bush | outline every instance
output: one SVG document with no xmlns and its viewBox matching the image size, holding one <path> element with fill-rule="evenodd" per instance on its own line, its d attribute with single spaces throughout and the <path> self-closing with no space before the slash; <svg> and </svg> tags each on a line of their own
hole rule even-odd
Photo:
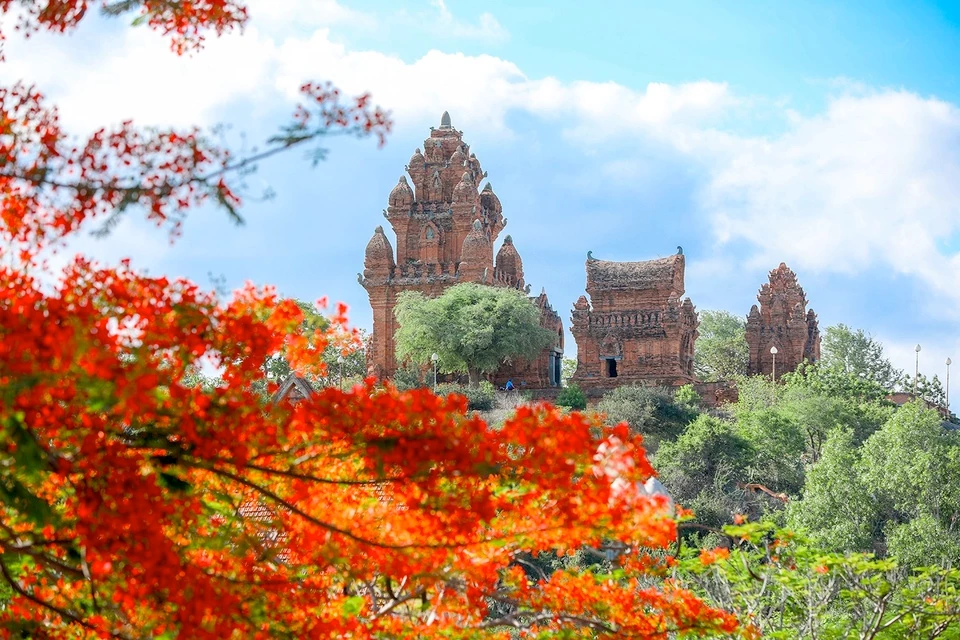
<svg viewBox="0 0 960 640">
<path fill-rule="evenodd" d="M 430 386 L 433 382 L 433 372 L 432 368 L 426 376 L 421 367 L 411 362 L 405 362 L 396 371 L 393 378 L 393 383 L 399 390 L 404 391 Z"/>
<path fill-rule="evenodd" d="M 563 388 L 557 397 L 556 406 L 565 407 L 576 410 L 582 410 L 586 409 L 587 403 L 586 394 L 576 385 L 571 385 Z"/>
<path fill-rule="evenodd" d="M 468 402 L 468 409 L 480 411 L 488 411 L 494 408 L 496 396 L 495 389 L 489 381 L 482 380 L 477 388 L 466 387 L 461 385 L 449 383 L 441 384 L 437 386 L 437 393 L 440 395 L 447 395 L 453 393 L 465 396 Z"/>
<path fill-rule="evenodd" d="M 689 409 L 694 412 L 699 411 L 702 404 L 702 399 L 692 385 L 685 385 L 677 389 L 674 398 L 676 403 Z"/>
<path fill-rule="evenodd" d="M 672 391 L 667 389 L 635 386 L 624 386 L 616 389 L 605 395 L 598 404 L 598 411 L 607 415 L 610 423 L 627 422 L 632 431 L 643 435 L 650 451 L 654 451 L 661 440 L 674 440 L 699 413 L 685 403 L 677 402 Z"/>
</svg>

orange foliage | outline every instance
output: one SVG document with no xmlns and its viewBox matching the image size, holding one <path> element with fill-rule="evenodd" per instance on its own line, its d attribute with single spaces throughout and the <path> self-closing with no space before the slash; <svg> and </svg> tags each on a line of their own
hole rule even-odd
<svg viewBox="0 0 960 640">
<path fill-rule="evenodd" d="M 330 388 L 294 404 L 265 405 L 252 389 L 268 356 L 281 352 L 301 372 L 320 362 L 327 335 L 298 336 L 303 312 L 269 290 L 248 286 L 224 302 L 190 282 L 140 275 L 127 264 L 110 269 L 77 257 L 52 287 L 35 278 L 41 251 L 66 239 L 87 219 L 109 218 L 135 204 L 157 223 L 173 223 L 208 198 L 236 207 L 240 201 L 229 185 L 231 155 L 194 132 L 145 132 L 128 123 L 76 145 L 68 143 L 55 114 L 32 87 L 0 87 L 0 393 L 0 580 L 14 595 L 0 610 L 0 636 L 233 638 L 312 637 L 508 637 L 507 628 L 522 627 L 531 633 L 564 629 L 584 637 L 666 637 L 673 631 L 733 630 L 736 621 L 672 584 L 648 586 L 663 564 L 640 549 L 665 549 L 676 537 L 676 525 L 662 501 L 643 494 L 641 483 L 653 474 L 638 437 L 550 407 L 521 408 L 499 431 L 467 412 L 464 398 L 364 384 L 346 393 Z M 234 1 L 143 2 L 149 25 L 174 35 L 175 50 L 197 42 L 204 27 L 218 31 L 243 24 L 246 11 Z M 330 86 L 307 84 L 308 106 L 297 110 L 295 129 L 318 125 L 383 136 L 390 122 L 363 97 L 345 107 Z M 569 569 L 536 580 L 519 569 L 518 554 L 616 544 L 623 573 L 615 579 Z M 25 2 L 32 24 L 64 31 L 82 18 L 87 2 Z M 201 356 L 222 367 L 224 384 L 213 390 L 183 384 Z M 343 330 L 345 308 L 339 307 L 329 335 Z M 16 3 L 0 0 L 0 12 Z"/>
</svg>

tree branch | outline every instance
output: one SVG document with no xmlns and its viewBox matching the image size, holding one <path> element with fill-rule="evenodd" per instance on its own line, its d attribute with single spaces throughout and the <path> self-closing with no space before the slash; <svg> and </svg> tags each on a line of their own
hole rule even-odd
<svg viewBox="0 0 960 640">
<path fill-rule="evenodd" d="M 51 603 L 45 601 L 35 596 L 21 587 L 19 583 L 11 576 L 7 567 L 0 557 L 0 574 L 13 590 L 17 594 L 27 599 L 43 608 L 53 612 L 65 619 L 80 625 L 85 628 L 98 633 L 103 633 L 104 631 L 76 615 Z M 111 637 L 127 639 L 129 637 L 118 632 L 107 632 Z"/>
</svg>

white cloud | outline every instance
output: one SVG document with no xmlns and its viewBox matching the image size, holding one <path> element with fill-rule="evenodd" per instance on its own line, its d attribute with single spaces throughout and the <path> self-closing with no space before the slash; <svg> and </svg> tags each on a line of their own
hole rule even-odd
<svg viewBox="0 0 960 640">
<path fill-rule="evenodd" d="M 490 42 L 498 42 L 507 39 L 508 35 L 506 31 L 492 14 L 485 12 L 480 15 L 476 24 L 472 24 L 458 19 L 447 8 L 445 0 L 430 0 L 430 4 L 437 9 L 438 15 L 434 27 L 455 38 L 475 39 Z"/>
<path fill-rule="evenodd" d="M 0 66 L 0 82 L 24 78 L 37 82 L 60 107 L 65 124 L 80 131 L 131 117 L 142 124 L 212 124 L 221 109 L 242 97 L 276 105 L 278 88 L 286 100 L 296 100 L 303 81 L 331 79 L 349 94 L 371 91 L 377 103 L 389 107 L 400 125 L 421 128 L 449 109 L 459 127 L 469 126 L 474 135 L 510 135 L 503 120 L 510 110 L 519 109 L 568 124 L 570 136 L 619 136 L 625 128 L 657 131 L 666 127 L 699 124 L 735 102 L 724 83 L 698 82 L 674 86 L 653 82 L 640 92 L 612 83 L 578 82 L 565 84 L 553 78 L 528 79 L 516 64 L 491 55 L 470 56 L 433 50 L 413 62 L 376 51 L 354 50 L 332 39 L 329 27 L 307 28 L 308 34 L 287 32 L 284 26 L 295 20 L 299 25 L 357 23 L 374 19 L 329 0 L 253 1 L 250 24 L 245 33 L 210 39 L 202 52 L 181 59 L 171 54 L 166 39 L 145 29 L 123 29 L 114 41 L 104 37 L 96 20 L 71 37 L 40 34 L 26 41 L 13 34 L 7 45 L 9 63 Z M 440 22 L 455 21 L 443 2 L 436 4 Z"/>
<path fill-rule="evenodd" d="M 743 239 L 755 246 L 753 264 L 775 264 L 783 259 L 796 268 L 856 274 L 877 266 L 919 279 L 940 295 L 949 296 L 960 309 L 960 252 L 939 248 L 960 233 L 960 121 L 960 110 L 954 105 L 902 91 L 885 91 L 863 96 L 844 96 L 833 99 L 822 116 L 795 119 L 788 132 L 772 140 L 731 139 L 710 164 L 711 178 L 703 194 L 703 204 L 712 219 L 717 237 L 722 241 Z"/>
<path fill-rule="evenodd" d="M 167 39 L 145 29 L 125 29 L 114 42 L 88 27 L 68 37 L 42 33 L 25 40 L 21 37 L 10 37 L 6 45 L 8 62 L 0 64 L 0 82 L 7 84 L 21 79 L 36 83 L 59 108 L 63 124 L 76 133 L 85 133 L 102 126 L 132 118 L 142 124 L 174 126 L 205 125 L 215 123 L 217 110 L 237 98 L 262 93 L 269 67 L 275 56 L 273 42 L 251 26 L 244 35 L 234 34 L 212 39 L 202 52 L 189 56 L 177 57 L 171 53 Z"/>
<path fill-rule="evenodd" d="M 293 99 L 302 80 L 324 74 L 336 79 L 347 92 L 371 91 L 377 103 L 389 106 L 399 125 L 422 128 L 425 122 L 433 123 L 445 109 L 451 112 L 455 126 L 469 128 L 473 137 L 492 135 L 511 135 L 504 121 L 510 110 L 523 110 L 559 122 L 569 123 L 567 134 L 573 137 L 599 139 L 639 129 L 654 133 L 665 127 L 687 126 L 709 119 L 736 102 L 724 83 L 698 82 L 673 86 L 653 82 L 640 92 L 612 83 L 579 82 L 564 84 L 554 78 L 530 79 L 513 63 L 490 55 L 467 56 L 461 53 L 451 54 L 433 50 L 411 64 L 396 56 L 370 51 L 351 51 L 346 46 L 331 41 L 328 31 L 320 29 L 307 39 L 288 38 L 279 49 L 276 87 Z"/>
</svg>

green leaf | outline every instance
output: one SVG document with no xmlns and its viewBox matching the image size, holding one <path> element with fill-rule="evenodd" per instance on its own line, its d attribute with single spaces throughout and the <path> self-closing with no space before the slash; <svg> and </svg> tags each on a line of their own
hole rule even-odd
<svg viewBox="0 0 960 640">
<path fill-rule="evenodd" d="M 355 617 L 361 612 L 366 604 L 365 598 L 361 596 L 353 596 L 344 601 L 342 608 L 342 613 L 344 617 Z"/>
<path fill-rule="evenodd" d="M 161 485 L 173 491 L 185 491 L 190 488 L 190 484 L 179 477 L 168 472 L 162 471 L 157 474 Z"/>
</svg>

